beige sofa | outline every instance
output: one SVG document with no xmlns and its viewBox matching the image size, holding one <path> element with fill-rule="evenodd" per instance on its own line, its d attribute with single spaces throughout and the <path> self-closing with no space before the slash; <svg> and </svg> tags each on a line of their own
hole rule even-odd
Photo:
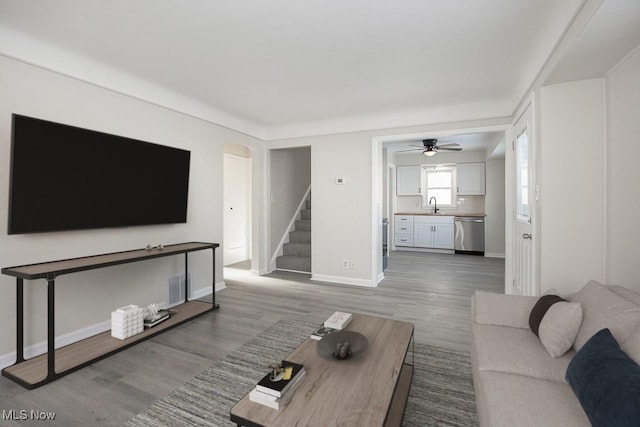
<svg viewBox="0 0 640 427">
<path fill-rule="evenodd" d="M 580 302 L 582 320 L 572 348 L 560 357 L 552 358 L 539 339 L 529 328 L 529 315 L 538 297 L 510 296 L 477 291 L 472 299 L 472 357 L 473 377 L 480 425 L 490 427 L 538 426 L 553 427 L 590 426 L 590 422 L 572 389 L 565 379 L 568 364 L 585 341 L 600 329 L 609 328 L 621 347 L 636 363 L 640 363 L 640 295 L 618 286 L 603 286 L 596 282 L 589 282 L 582 290 L 570 296 L 564 296 L 569 302 Z"/>
</svg>

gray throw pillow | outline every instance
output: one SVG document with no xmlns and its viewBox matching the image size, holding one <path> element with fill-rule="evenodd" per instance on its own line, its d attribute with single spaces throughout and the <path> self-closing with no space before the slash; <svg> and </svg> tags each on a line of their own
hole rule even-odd
<svg viewBox="0 0 640 427">
<path fill-rule="evenodd" d="M 640 307 L 595 281 L 589 281 L 582 289 L 572 296 L 571 301 L 580 303 L 583 311 L 583 321 L 573 346 L 577 352 L 595 333 L 605 328 L 609 329 L 618 342 L 624 343 L 640 322 Z"/>
</svg>

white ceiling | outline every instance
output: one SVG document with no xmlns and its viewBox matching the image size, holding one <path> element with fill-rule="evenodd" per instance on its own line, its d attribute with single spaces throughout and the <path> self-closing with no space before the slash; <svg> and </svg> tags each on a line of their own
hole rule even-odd
<svg viewBox="0 0 640 427">
<path fill-rule="evenodd" d="M 0 53 L 30 63 L 172 108 L 264 139 L 510 116 L 580 8 L 586 0 L 401 0 L 335 0 L 313 1 L 287 0 L 147 0 L 0 0 Z M 605 0 L 609 2 L 639 2 L 635 0 Z"/>
</svg>

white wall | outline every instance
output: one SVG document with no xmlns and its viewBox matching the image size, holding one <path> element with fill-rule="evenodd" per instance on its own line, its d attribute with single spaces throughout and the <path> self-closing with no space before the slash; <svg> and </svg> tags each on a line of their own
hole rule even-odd
<svg viewBox="0 0 640 427">
<path fill-rule="evenodd" d="M 371 232 L 372 186 L 372 149 L 371 134 L 358 133 L 276 141 L 267 143 L 269 149 L 307 145 L 311 146 L 312 218 L 312 279 L 364 286 L 373 286 L 371 244 L 373 236 Z M 352 268 L 342 268 L 342 260 L 352 261 Z M 334 180 L 339 177 L 344 179 L 344 184 L 338 186 Z"/>
<path fill-rule="evenodd" d="M 381 243 L 377 234 L 381 234 L 383 165 L 384 158 L 380 143 L 373 140 L 388 140 L 393 135 L 432 132 L 444 132 L 453 133 L 461 131 L 470 132 L 503 130 L 505 126 L 502 120 L 491 120 L 432 125 L 418 127 L 391 129 L 380 131 L 359 132 L 265 142 L 268 149 L 295 147 L 311 145 L 312 193 L 313 226 L 312 231 L 312 279 L 340 283 L 365 286 L 375 286 L 380 278 L 381 266 Z M 345 185 L 335 185 L 337 176 L 345 179 Z M 343 260 L 351 261 L 353 266 L 349 268 L 342 268 Z M 485 152 L 479 152 L 479 156 L 484 159 Z"/>
<path fill-rule="evenodd" d="M 11 131 L 11 114 L 16 113 L 181 148 L 191 150 L 191 166 L 188 222 L 184 224 L 18 235 L 0 234 L 0 262 L 3 267 L 138 248 L 157 243 L 169 244 L 187 241 L 205 241 L 222 243 L 222 153 L 225 140 L 255 145 L 256 140 L 206 122 L 0 56 L 0 154 L 0 224 L 7 224 Z M 161 259 L 62 276 L 58 277 L 56 289 L 57 335 L 67 334 L 108 320 L 113 309 L 126 304 L 145 305 L 166 300 L 166 282 L 168 276 L 183 272 L 184 257 L 170 257 Z M 43 341 L 46 336 L 46 288 L 44 280 L 25 282 L 25 341 L 28 346 Z M 15 351 L 15 279 L 0 275 L 0 356 Z M 188 257 L 194 290 L 208 289 L 213 281 L 222 285 L 221 253 L 218 249 L 216 256 L 217 274 L 212 278 L 210 253 L 194 253 Z"/>
<path fill-rule="evenodd" d="M 485 256 L 501 257 L 505 256 L 505 159 L 495 159 L 486 161 L 486 183 L 485 206 L 486 220 L 485 227 L 486 234 L 485 245 Z"/>
<path fill-rule="evenodd" d="M 288 227 L 292 217 L 297 213 L 297 209 L 306 191 L 311 183 L 311 147 L 300 147 L 298 148 L 279 149 L 270 151 L 270 246 L 269 256 L 273 256 L 284 234 L 288 231 Z"/>
<path fill-rule="evenodd" d="M 541 99 L 540 196 L 539 202 L 541 235 L 540 289 L 543 294 L 546 289 L 555 288 L 562 292 L 575 292 L 591 279 L 602 281 L 604 272 L 604 183 L 603 142 L 604 128 L 603 79 L 592 79 L 543 87 L 541 91 Z"/>
<path fill-rule="evenodd" d="M 606 80 L 607 98 L 607 111 L 606 173 L 607 178 L 606 242 L 606 282 L 625 286 L 640 292 L 640 207 L 640 52 L 638 48 L 633 54 L 611 72 Z"/>
</svg>

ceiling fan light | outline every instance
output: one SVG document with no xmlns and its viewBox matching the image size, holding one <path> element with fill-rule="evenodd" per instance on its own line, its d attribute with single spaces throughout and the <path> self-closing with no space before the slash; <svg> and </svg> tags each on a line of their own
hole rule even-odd
<svg viewBox="0 0 640 427">
<path fill-rule="evenodd" d="M 432 150 L 425 150 L 422 154 L 428 157 L 431 157 L 435 155 L 436 153 L 436 151 Z"/>
</svg>

